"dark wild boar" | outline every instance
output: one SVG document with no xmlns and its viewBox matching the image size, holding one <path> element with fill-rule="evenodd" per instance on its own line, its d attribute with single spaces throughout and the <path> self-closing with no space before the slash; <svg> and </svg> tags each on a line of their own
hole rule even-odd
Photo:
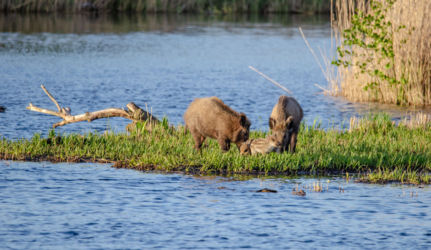
<svg viewBox="0 0 431 250">
<path fill-rule="evenodd" d="M 235 143 L 239 149 L 241 144 L 249 139 L 249 130 L 251 123 L 244 113 L 239 113 L 232 109 L 217 97 L 208 97 L 206 98 L 197 98 L 190 104 L 183 117 L 185 121 L 185 133 L 187 133 L 187 129 L 190 131 L 195 141 L 195 148 L 199 151 L 206 137 L 217 139 L 221 149 L 225 152 L 229 151 L 230 147 L 230 143 Z"/>
<path fill-rule="evenodd" d="M 300 105 L 294 98 L 285 96 L 280 96 L 279 100 L 273 109 L 271 115 L 269 119 L 269 126 L 273 133 L 281 144 L 280 153 L 288 150 L 294 154 L 296 146 L 297 141 L 297 137 L 301 121 L 303 117 L 303 111 Z"/>
</svg>

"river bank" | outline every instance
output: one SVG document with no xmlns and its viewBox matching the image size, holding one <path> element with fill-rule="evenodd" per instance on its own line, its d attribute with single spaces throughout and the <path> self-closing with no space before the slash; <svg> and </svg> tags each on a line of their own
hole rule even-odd
<svg viewBox="0 0 431 250">
<path fill-rule="evenodd" d="M 358 172 L 363 181 L 374 182 L 398 181 L 416 184 L 430 182 L 429 170 L 431 170 L 431 133 L 429 124 L 423 127 L 409 128 L 403 124 L 396 126 L 389 115 L 380 114 L 368 116 L 349 125 L 333 127 L 326 130 L 320 129 L 317 119 L 312 127 L 302 124 L 298 139 L 297 152 L 293 154 L 272 154 L 265 156 L 242 157 L 233 145 L 228 153 L 223 154 L 215 140 L 207 140 L 201 154 L 197 153 L 193 148 L 194 142 L 190 134 L 184 135 L 182 126 L 172 128 L 163 123 L 148 130 L 143 129 L 131 134 L 107 132 L 103 133 L 98 132 L 81 135 L 77 133 L 56 134 L 51 130 L 47 140 L 36 133 L 31 139 L 11 140 L 3 138 L 0 145 L 0 158 L 6 160 L 67 162 L 92 162 L 115 163 L 114 167 L 141 170 L 152 170 L 172 172 L 178 171 L 185 172 L 263 174 L 323 173 Z M 266 137 L 267 131 L 251 131 L 250 138 Z"/>
</svg>

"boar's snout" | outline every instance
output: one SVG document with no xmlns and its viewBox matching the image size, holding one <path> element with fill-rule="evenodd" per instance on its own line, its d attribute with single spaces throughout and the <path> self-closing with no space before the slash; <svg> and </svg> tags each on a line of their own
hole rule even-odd
<svg viewBox="0 0 431 250">
<path fill-rule="evenodd" d="M 243 141 L 247 141 L 249 138 L 249 130 L 247 129 L 243 129 L 241 132 Z"/>
<path fill-rule="evenodd" d="M 274 133 L 274 137 L 275 136 L 277 140 L 280 145 L 284 145 L 285 140 L 287 140 L 287 133 L 284 131 L 277 131 Z"/>
<path fill-rule="evenodd" d="M 251 155 L 251 151 L 250 144 L 246 142 L 245 142 L 241 144 L 240 149 L 240 154 L 243 155 Z"/>
<path fill-rule="evenodd" d="M 239 123 L 240 127 L 239 126 L 238 134 L 236 140 L 240 143 L 247 141 L 249 138 L 249 129 L 251 125 L 251 123 L 247 117 L 244 113 L 240 113 Z"/>
<path fill-rule="evenodd" d="M 270 144 L 276 147 L 279 147 L 281 144 L 281 142 L 279 141 L 275 135 L 269 135 L 271 136 L 267 136 L 267 140 L 268 139 Z"/>
</svg>

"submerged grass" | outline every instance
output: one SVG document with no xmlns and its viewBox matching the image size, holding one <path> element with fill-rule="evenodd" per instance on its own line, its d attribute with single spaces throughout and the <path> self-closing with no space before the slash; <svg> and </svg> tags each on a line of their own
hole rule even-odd
<svg viewBox="0 0 431 250">
<path fill-rule="evenodd" d="M 49 140 L 42 138 L 40 134 L 35 134 L 32 139 L 11 140 L 3 138 L 0 143 L 0 159 L 34 161 L 43 160 L 80 162 L 84 161 L 107 162 L 122 161 L 118 166 L 144 170 L 183 171 L 247 173 L 284 173 L 315 172 L 332 173 L 340 171 L 361 172 L 377 170 L 362 179 L 374 182 L 381 180 L 391 180 L 429 183 L 430 178 L 428 172 L 431 168 L 431 131 L 429 125 L 411 128 L 401 124 L 397 126 L 392 121 L 390 116 L 381 114 L 364 117 L 361 122 L 356 121 L 350 128 L 331 128 L 324 131 L 316 121 L 312 126 L 301 124 L 296 153 L 273 154 L 244 157 L 240 155 L 237 148 L 233 144 L 229 152 L 223 154 L 215 140 L 207 139 L 201 155 L 193 149 L 194 142 L 191 135 L 183 133 L 183 126 L 171 127 L 165 119 L 161 125 L 150 128 L 138 125 L 138 131 L 131 134 L 121 133 L 88 133 L 82 136 L 76 133 L 56 135 L 54 131 L 50 131 Z M 250 131 L 251 138 L 265 137 L 268 132 L 262 131 Z"/>
<path fill-rule="evenodd" d="M 363 174 L 362 176 L 360 173 L 358 181 L 356 182 L 376 183 L 399 182 L 409 184 L 419 184 L 424 183 L 429 184 L 431 179 L 431 175 L 427 172 L 423 173 L 422 171 L 406 170 L 396 167 L 395 169 L 385 168 L 380 168 L 372 172 Z"/>
</svg>

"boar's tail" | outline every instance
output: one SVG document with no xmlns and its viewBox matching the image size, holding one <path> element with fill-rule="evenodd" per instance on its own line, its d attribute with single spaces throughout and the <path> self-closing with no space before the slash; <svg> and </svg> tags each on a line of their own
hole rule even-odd
<svg viewBox="0 0 431 250">
<path fill-rule="evenodd" d="M 184 135 L 188 134 L 187 133 L 187 125 L 185 123 L 184 130 Z"/>
</svg>

